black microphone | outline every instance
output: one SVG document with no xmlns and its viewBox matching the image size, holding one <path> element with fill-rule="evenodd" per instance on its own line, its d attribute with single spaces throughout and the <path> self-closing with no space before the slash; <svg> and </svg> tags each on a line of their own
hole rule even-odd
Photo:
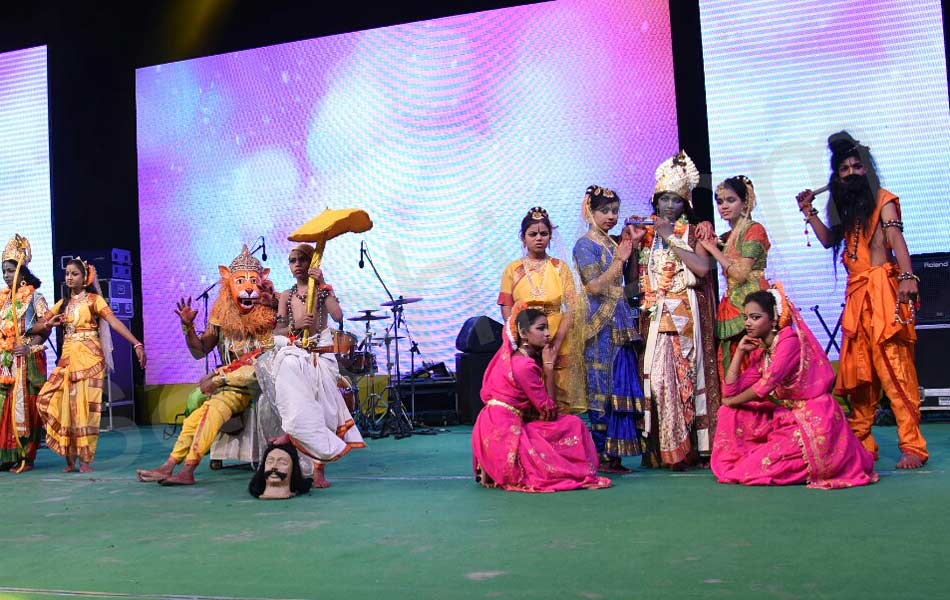
<svg viewBox="0 0 950 600">
<path fill-rule="evenodd" d="M 364 248 L 364 241 L 361 240 L 360 249 L 360 257 L 358 265 L 361 270 L 365 267 L 364 256 L 365 251 Z"/>
<path fill-rule="evenodd" d="M 265 238 L 263 236 L 261 237 L 262 259 L 263 261 L 267 261 L 266 242 Z"/>
</svg>

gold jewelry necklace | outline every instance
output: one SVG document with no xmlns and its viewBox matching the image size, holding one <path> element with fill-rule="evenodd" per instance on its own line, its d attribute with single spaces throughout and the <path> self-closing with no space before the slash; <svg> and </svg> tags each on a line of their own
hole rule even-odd
<svg viewBox="0 0 950 600">
<path fill-rule="evenodd" d="M 523 267 L 525 272 L 525 276 L 528 282 L 530 296 L 534 299 L 544 298 L 545 293 L 543 286 L 543 270 L 545 265 L 549 259 L 546 255 L 544 258 L 534 264 L 536 265 L 533 269 L 526 256 L 522 260 Z M 536 285 L 531 275 L 532 270 L 539 272 L 541 275 L 541 285 Z"/>
</svg>

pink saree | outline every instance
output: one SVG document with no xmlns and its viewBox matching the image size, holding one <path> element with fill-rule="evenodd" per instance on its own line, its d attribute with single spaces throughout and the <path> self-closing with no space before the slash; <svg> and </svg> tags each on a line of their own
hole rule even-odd
<svg viewBox="0 0 950 600">
<path fill-rule="evenodd" d="M 830 392 L 835 376 L 829 360 L 796 309 L 791 307 L 795 324 L 784 327 L 779 333 L 771 364 L 767 364 L 764 350 L 757 350 L 749 356 L 749 364 L 734 384 L 723 383 L 723 396 L 734 396 L 751 387 L 762 400 L 749 402 L 736 407 L 721 406 L 710 466 L 720 482 L 748 485 L 789 485 L 805 483 L 811 488 L 830 489 L 866 485 L 878 481 L 873 455 L 864 448 L 849 428 L 846 417 Z"/>
<path fill-rule="evenodd" d="M 557 404 L 546 392 L 540 367 L 534 360 L 512 351 L 507 339 L 489 365 L 484 378 L 481 394 L 485 406 L 479 414 L 472 433 L 473 465 L 477 480 L 487 487 L 499 487 L 511 491 L 534 492 L 551 492 L 587 488 L 605 488 L 611 485 L 610 479 L 598 476 L 599 459 L 591 436 L 584 422 L 575 415 L 560 415 L 553 421 L 531 420 L 532 409 L 553 408 Z"/>
</svg>

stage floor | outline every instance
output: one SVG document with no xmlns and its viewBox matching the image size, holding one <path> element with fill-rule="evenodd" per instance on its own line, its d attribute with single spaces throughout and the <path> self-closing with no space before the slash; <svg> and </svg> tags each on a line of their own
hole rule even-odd
<svg viewBox="0 0 950 600">
<path fill-rule="evenodd" d="M 691 598 L 942 598 L 948 586 L 946 515 L 950 500 L 950 423 L 928 423 L 923 427 L 932 451 L 931 464 L 916 472 L 896 472 L 896 428 L 877 428 L 882 450 L 880 483 L 866 488 L 826 491 L 803 488 L 747 488 L 717 484 L 709 471 L 683 473 L 640 471 L 616 479 L 613 489 L 549 494 L 523 494 L 484 489 L 471 476 L 470 428 L 456 427 L 431 436 L 376 440 L 326 469 L 333 486 L 290 501 L 259 501 L 247 494 L 248 470 L 199 468 L 200 485 L 172 489 L 135 481 L 135 468 L 158 466 L 172 446 L 157 427 L 103 433 L 94 475 L 63 474 L 60 458 L 43 449 L 34 471 L 20 476 L 0 472 L 0 503 L 4 523 L 1 531 L 0 598 L 102 597 L 107 598 L 507 598 L 528 599 Z"/>
</svg>

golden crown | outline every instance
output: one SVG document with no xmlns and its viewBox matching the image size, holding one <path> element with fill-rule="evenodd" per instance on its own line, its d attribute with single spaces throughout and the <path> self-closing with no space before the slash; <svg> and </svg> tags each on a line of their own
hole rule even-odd
<svg viewBox="0 0 950 600">
<path fill-rule="evenodd" d="M 661 194 L 667 192 L 672 192 L 684 199 L 692 206 L 691 193 L 700 181 L 700 175 L 694 163 L 682 149 L 677 155 L 663 162 L 655 171 L 656 183 L 654 194 Z"/>
<path fill-rule="evenodd" d="M 241 253 L 230 263 L 229 268 L 231 272 L 242 271 L 253 271 L 258 273 L 262 273 L 263 269 L 261 262 L 255 257 L 251 253 L 247 245 L 244 245 Z"/>
<path fill-rule="evenodd" d="M 28 239 L 18 234 L 14 234 L 5 247 L 2 256 L 2 262 L 10 261 L 15 262 L 22 261 L 23 266 L 29 264 L 32 259 L 31 247 Z"/>
</svg>

